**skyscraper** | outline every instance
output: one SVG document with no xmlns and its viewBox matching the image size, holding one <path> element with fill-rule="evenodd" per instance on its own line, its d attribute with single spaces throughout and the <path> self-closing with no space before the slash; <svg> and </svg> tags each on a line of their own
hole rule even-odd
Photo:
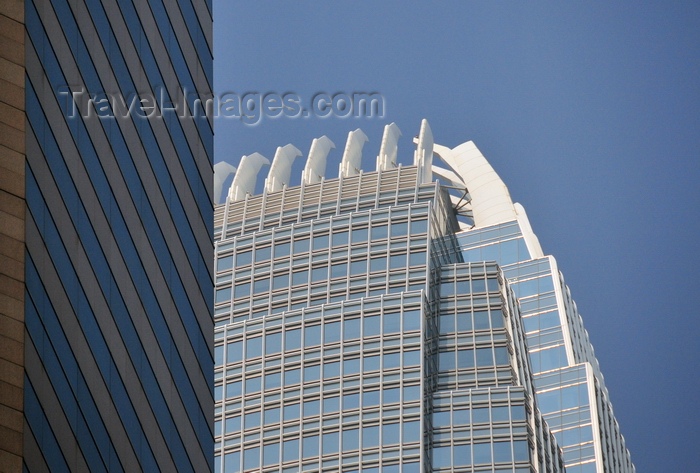
<svg viewBox="0 0 700 473">
<path fill-rule="evenodd" d="M 171 2 L 30 0 L 1 2 L 2 57 L 0 99 L 2 103 L 0 233 L 2 288 L 0 415 L 0 471 L 209 471 L 213 465 L 212 398 L 212 201 L 211 196 L 213 131 L 199 100 L 210 98 L 212 79 L 212 5 L 210 0 Z"/>
<path fill-rule="evenodd" d="M 337 178 L 325 179 L 326 161 L 333 144 L 326 136 L 312 141 L 300 186 L 289 186 L 292 162 L 302 153 L 291 144 L 277 149 L 262 194 L 253 195 L 257 172 L 271 161 L 257 153 L 243 157 L 237 171 L 218 163 L 214 196 L 219 194 L 226 172 L 236 171 L 224 204 L 215 207 L 216 274 L 215 327 L 216 472 L 259 471 L 486 471 L 531 472 L 559 471 L 602 472 L 634 471 L 616 424 L 590 348 L 570 298 L 556 298 L 550 285 L 562 285 L 559 278 L 540 281 L 536 278 L 552 270 L 553 258 L 543 256 L 522 208 L 511 201 L 504 185 L 471 141 L 452 150 L 434 143 L 427 121 L 422 122 L 412 166 L 397 166 L 398 127 L 386 126 L 374 172 L 359 170 L 365 135 L 358 129 L 348 135 Z M 552 322 L 573 348 L 552 364 L 548 352 Z M 534 324 L 534 320 L 552 320 L 549 325 Z M 448 166 L 434 165 L 434 155 Z"/>
</svg>

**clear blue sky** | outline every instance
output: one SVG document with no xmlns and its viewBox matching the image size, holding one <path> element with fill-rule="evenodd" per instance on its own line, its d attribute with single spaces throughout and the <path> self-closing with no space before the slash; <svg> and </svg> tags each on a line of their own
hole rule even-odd
<svg viewBox="0 0 700 473">
<path fill-rule="evenodd" d="M 254 127 L 233 118 L 216 119 L 215 160 L 238 164 L 242 155 L 257 151 L 271 159 L 277 146 L 292 142 L 306 155 L 312 138 L 327 134 L 338 147 L 329 157 L 329 176 L 336 170 L 348 131 L 361 127 L 370 138 L 365 147 L 365 169 L 372 169 L 385 123 L 396 122 L 404 134 L 399 142 L 399 161 L 410 164 L 421 117 L 430 120 L 436 142 L 450 147 L 472 139 L 505 181 L 514 199 L 524 205 L 545 252 L 555 256 L 582 314 L 602 368 L 617 417 L 638 472 L 693 473 L 700 464 L 700 408 L 697 403 L 700 359 L 699 218 L 700 186 L 700 3 L 694 2 L 381 2 L 271 2 L 215 0 L 215 92 L 295 93 L 307 102 L 316 93 L 378 92 L 386 99 L 385 118 L 264 118 Z"/>
</svg>

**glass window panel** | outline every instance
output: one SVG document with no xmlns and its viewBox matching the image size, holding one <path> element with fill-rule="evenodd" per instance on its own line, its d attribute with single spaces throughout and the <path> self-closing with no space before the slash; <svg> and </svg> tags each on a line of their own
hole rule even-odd
<svg viewBox="0 0 700 473">
<path fill-rule="evenodd" d="M 360 318 L 355 318 L 353 319 L 348 319 L 344 320 L 343 324 L 344 334 L 343 338 L 347 341 L 348 340 L 356 339 L 360 338 Z"/>
<path fill-rule="evenodd" d="M 470 281 L 468 280 L 464 280 L 462 281 L 457 281 L 456 284 L 456 294 L 461 295 L 466 295 L 471 293 Z"/>
<path fill-rule="evenodd" d="M 283 446 L 283 461 L 288 461 L 297 460 L 299 457 L 299 439 L 294 439 L 292 440 L 288 440 L 284 441 Z"/>
<path fill-rule="evenodd" d="M 440 334 L 449 334 L 455 332 L 455 318 L 454 314 L 444 314 L 439 316 L 439 330 Z"/>
<path fill-rule="evenodd" d="M 245 384 L 245 390 L 246 394 L 257 392 L 261 391 L 261 376 L 251 378 L 247 378 Z"/>
<path fill-rule="evenodd" d="M 433 448 L 433 454 L 432 458 L 433 468 L 439 469 L 442 468 L 448 468 L 452 465 L 451 450 L 451 446 L 445 446 L 441 447 L 437 447 Z"/>
<path fill-rule="evenodd" d="M 379 444 L 379 426 L 371 426 L 363 428 L 362 437 L 362 444 L 363 448 L 368 448 L 377 447 Z"/>
<path fill-rule="evenodd" d="M 287 386 L 300 383 L 301 379 L 300 378 L 301 373 L 299 368 L 295 369 L 287 370 L 286 369 L 284 377 L 285 386 Z"/>
<path fill-rule="evenodd" d="M 218 289 L 216 292 L 216 297 L 215 302 L 218 303 L 227 302 L 231 300 L 231 287 L 227 287 L 222 289 Z"/>
<path fill-rule="evenodd" d="M 291 330 L 286 330 L 285 335 L 285 350 L 290 350 L 299 349 L 301 346 L 301 329 L 295 329 Z"/>
<path fill-rule="evenodd" d="M 343 395 L 343 410 L 346 410 L 359 408 L 359 393 L 354 393 L 352 394 L 347 394 Z"/>
<path fill-rule="evenodd" d="M 335 396 L 333 397 L 328 397 L 324 398 L 323 403 L 323 414 L 327 414 L 340 411 L 340 396 Z"/>
<path fill-rule="evenodd" d="M 391 255 L 389 263 L 390 269 L 396 269 L 405 268 L 406 266 L 406 254 L 401 254 L 397 255 Z"/>
<path fill-rule="evenodd" d="M 318 456 L 319 452 L 319 436 L 314 434 L 313 436 L 303 437 L 302 444 L 302 458 L 308 458 Z"/>
<path fill-rule="evenodd" d="M 344 452 L 346 451 L 357 450 L 359 447 L 359 429 L 355 428 L 356 429 L 351 429 L 343 430 L 342 435 L 342 448 Z"/>
<path fill-rule="evenodd" d="M 275 258 L 286 256 L 290 255 L 291 244 L 288 242 L 285 243 L 279 243 L 275 244 L 274 250 L 274 254 Z"/>
<path fill-rule="evenodd" d="M 256 247 L 255 250 L 255 258 L 256 262 L 259 262 L 269 260 L 271 256 L 271 247 L 267 246 L 269 247 Z"/>
<path fill-rule="evenodd" d="M 393 423 L 387 424 L 385 423 L 382 427 L 382 445 L 385 446 L 393 444 L 398 444 L 400 440 L 400 423 Z"/>
<path fill-rule="evenodd" d="M 378 335 L 380 334 L 380 316 L 370 316 L 368 317 L 364 317 L 363 321 L 364 323 L 364 336 L 367 337 Z"/>
<path fill-rule="evenodd" d="M 467 409 L 458 409 L 453 412 L 453 419 L 454 425 L 469 425 L 471 421 L 470 420 L 470 411 Z"/>
<path fill-rule="evenodd" d="M 413 235 L 425 233 L 427 232 L 427 220 L 422 219 L 424 220 L 411 220 L 411 224 L 410 226 L 411 230 L 411 234 Z"/>
<path fill-rule="evenodd" d="M 423 252 L 411 252 L 409 258 L 409 262 L 410 266 L 421 266 L 426 264 L 426 255 L 425 251 L 421 251 Z"/>
<path fill-rule="evenodd" d="M 401 359 L 400 353 L 392 353 L 384 355 L 384 369 L 389 369 L 396 368 L 400 367 L 400 357 Z"/>
<path fill-rule="evenodd" d="M 449 427 L 451 424 L 451 411 L 442 411 L 440 412 L 434 412 L 432 418 L 433 427 L 437 428 L 440 427 Z"/>
<path fill-rule="evenodd" d="M 404 358 L 403 361 L 405 367 L 409 366 L 420 365 L 421 359 L 420 350 L 412 350 L 408 351 L 405 351 L 403 355 Z"/>
<path fill-rule="evenodd" d="M 329 343 L 338 342 L 340 339 L 340 327 L 341 325 L 339 321 L 328 323 L 324 323 L 324 343 Z"/>
<path fill-rule="evenodd" d="M 404 402 L 415 401 L 420 399 L 420 385 L 415 385 L 413 386 L 406 386 L 403 388 L 404 394 Z"/>
<path fill-rule="evenodd" d="M 320 379 L 320 365 L 313 365 L 309 366 L 304 366 L 304 382 L 308 382 L 315 381 Z"/>
<path fill-rule="evenodd" d="M 352 231 L 352 243 L 354 244 L 358 243 L 367 242 L 368 233 L 368 229 L 366 228 L 354 228 Z"/>
<path fill-rule="evenodd" d="M 261 412 L 254 412 L 252 413 L 246 414 L 244 419 L 245 429 L 258 428 L 260 425 Z"/>
<path fill-rule="evenodd" d="M 273 290 L 281 289 L 283 288 L 287 288 L 289 285 L 289 275 L 286 273 L 280 275 L 274 276 L 272 285 Z"/>
<path fill-rule="evenodd" d="M 303 413 L 304 417 L 315 416 L 320 413 L 320 400 L 312 400 L 310 401 L 305 401 L 303 405 Z"/>
<path fill-rule="evenodd" d="M 243 469 L 248 470 L 260 467 L 260 447 L 256 447 L 254 448 L 246 448 L 243 452 Z"/>
<path fill-rule="evenodd" d="M 380 390 L 369 391 L 363 392 L 362 401 L 363 408 L 374 406 L 378 406 L 380 403 Z"/>
<path fill-rule="evenodd" d="M 370 261 L 370 270 L 371 272 L 378 271 L 386 271 L 387 259 L 386 257 L 379 257 L 377 258 L 372 258 Z"/>
<path fill-rule="evenodd" d="M 327 378 L 340 376 L 340 362 L 336 361 L 336 362 L 325 363 L 324 366 L 324 378 Z"/>
<path fill-rule="evenodd" d="M 294 255 L 298 255 L 309 251 L 309 242 L 308 237 L 307 239 L 303 239 L 297 240 L 294 241 Z"/>
<path fill-rule="evenodd" d="M 314 282 L 324 281 L 327 280 L 328 276 L 328 268 L 325 266 L 321 267 L 312 269 L 311 276 L 311 281 Z"/>
<path fill-rule="evenodd" d="M 363 274 L 365 274 L 367 269 L 367 261 L 365 260 L 361 260 L 357 261 L 352 261 L 350 264 L 350 275 L 353 276 Z"/>
<path fill-rule="evenodd" d="M 238 473 L 240 470 L 240 452 L 236 451 L 236 452 L 227 453 L 224 457 L 224 473 Z"/>
<path fill-rule="evenodd" d="M 327 235 L 316 235 L 313 239 L 313 250 L 317 250 L 326 249 L 328 248 L 329 240 L 329 236 Z"/>
<path fill-rule="evenodd" d="M 471 410 L 472 418 L 472 423 L 486 423 L 490 422 L 489 411 L 488 407 L 478 407 Z"/>
<path fill-rule="evenodd" d="M 278 373 L 270 373 L 265 375 L 265 389 L 272 389 L 277 388 L 281 386 L 281 373 L 277 372 Z"/>
<path fill-rule="evenodd" d="M 404 443 L 417 442 L 422 439 L 422 434 L 419 421 L 412 421 L 408 422 L 403 422 L 403 439 Z"/>
<path fill-rule="evenodd" d="M 491 408 L 491 414 L 492 422 L 509 422 L 509 410 L 508 406 L 496 406 Z"/>
<path fill-rule="evenodd" d="M 454 466 L 468 466 L 472 465 L 471 456 L 471 445 L 454 445 Z"/>
<path fill-rule="evenodd" d="M 385 404 L 392 403 L 396 403 L 400 401 L 400 396 L 401 392 L 400 388 L 396 387 L 394 388 L 385 388 L 383 391 L 383 403 Z"/>
<path fill-rule="evenodd" d="M 473 444 L 473 459 L 475 464 L 491 463 L 491 443 L 482 443 L 478 444 Z"/>
<path fill-rule="evenodd" d="M 262 336 L 257 336 L 259 337 L 248 338 L 246 342 L 246 358 L 251 358 L 258 357 L 262 355 Z"/>
<path fill-rule="evenodd" d="M 514 421 L 521 420 L 519 421 L 525 420 L 525 407 L 521 405 L 517 405 L 519 406 L 511 406 L 510 411 L 511 409 L 511 420 Z M 537 398 L 539 402 L 541 394 L 538 394 Z M 541 408 L 541 404 L 540 402 L 540 406 Z"/>
<path fill-rule="evenodd" d="M 447 282 L 440 284 L 440 297 L 445 297 L 453 295 L 455 292 L 455 286 L 453 281 L 447 281 Z"/>
<path fill-rule="evenodd" d="M 242 381 L 236 381 L 234 382 L 230 382 L 226 384 L 226 398 L 230 398 L 240 396 L 242 393 Z"/>
<path fill-rule="evenodd" d="M 236 433 L 241 431 L 241 420 L 240 416 L 230 417 L 226 418 L 224 427 L 226 434 L 232 433 Z"/>
<path fill-rule="evenodd" d="M 322 453 L 325 455 L 328 454 L 337 453 L 339 448 L 339 443 L 340 437 L 339 432 L 332 432 L 330 433 L 325 433 L 322 440 L 323 442 L 323 449 Z"/>
<path fill-rule="evenodd" d="M 269 292 L 269 278 L 266 278 L 262 279 L 256 279 L 254 282 L 254 294 L 259 294 L 267 292 Z"/>
<path fill-rule="evenodd" d="M 501 310 L 492 310 L 490 313 L 491 324 L 491 328 L 503 328 L 504 326 L 504 316 Z"/>
<path fill-rule="evenodd" d="M 344 246 L 348 244 L 348 237 L 349 235 L 347 231 L 342 231 L 344 232 L 333 233 L 332 238 L 332 242 L 333 246 Z"/>
<path fill-rule="evenodd" d="M 485 367 L 494 365 L 493 355 L 493 351 L 491 347 L 484 348 L 476 348 L 476 359 L 478 367 Z"/>
<path fill-rule="evenodd" d="M 276 332 L 274 333 L 269 333 L 265 335 L 265 354 L 268 355 L 278 353 L 282 350 L 282 332 Z"/>
<path fill-rule="evenodd" d="M 266 408 L 264 412 L 264 424 L 268 425 L 269 424 L 275 424 L 279 423 L 280 419 L 280 408 L 277 407 L 273 408 Z"/>
<path fill-rule="evenodd" d="M 400 222 L 398 223 L 392 223 L 391 226 L 391 234 L 392 238 L 397 237 L 406 236 L 408 232 L 408 222 Z"/>
<path fill-rule="evenodd" d="M 444 351 L 439 353 L 439 371 L 453 370 L 456 368 L 455 355 L 455 351 Z"/>
<path fill-rule="evenodd" d="M 307 325 L 304 329 L 304 346 L 307 347 L 318 345 L 321 343 L 321 325 Z"/>
<path fill-rule="evenodd" d="M 490 319 L 488 311 L 474 311 L 474 330 L 484 330 L 490 328 Z"/>
<path fill-rule="evenodd" d="M 383 315 L 383 331 L 384 335 L 395 333 L 399 333 L 401 330 L 400 323 L 401 325 L 401 316 L 399 312 L 388 312 Z"/>
<path fill-rule="evenodd" d="M 363 370 L 366 372 L 371 371 L 375 371 L 380 369 L 380 355 L 374 355 L 372 356 L 368 356 L 364 357 L 363 362 L 364 363 Z"/>
<path fill-rule="evenodd" d="M 508 351 L 506 347 L 495 347 L 495 360 L 497 365 L 506 365 L 510 364 L 510 359 Z"/>
<path fill-rule="evenodd" d="M 377 226 L 373 226 L 371 230 L 371 237 L 372 241 L 374 241 L 382 239 L 386 239 L 388 236 L 388 229 L 387 225 L 379 225 Z"/>
<path fill-rule="evenodd" d="M 234 298 L 250 297 L 250 283 L 243 283 L 241 284 L 237 284 L 234 289 Z"/>
<path fill-rule="evenodd" d="M 352 358 L 350 359 L 345 359 L 343 362 L 343 375 L 345 376 L 353 374 L 356 374 L 360 372 L 360 358 Z"/>
<path fill-rule="evenodd" d="M 335 278 L 348 277 L 348 266 L 346 262 L 340 263 L 334 263 L 331 267 L 331 277 Z"/>
<path fill-rule="evenodd" d="M 308 275 L 309 271 L 307 270 L 297 270 L 292 273 L 292 284 L 293 286 L 300 285 L 304 285 L 308 284 Z"/>
<path fill-rule="evenodd" d="M 215 347 L 215 365 L 219 366 L 223 364 L 223 359 L 224 347 L 223 345 L 219 345 Z"/>
<path fill-rule="evenodd" d="M 484 279 L 472 279 L 471 284 L 472 282 L 472 291 L 475 293 L 481 293 L 486 291 L 486 283 Z"/>
<path fill-rule="evenodd" d="M 456 318 L 457 328 L 457 332 L 468 332 L 473 330 L 472 320 L 472 316 L 471 312 L 467 311 L 468 312 L 462 312 L 458 313 Z"/>
<path fill-rule="evenodd" d="M 249 250 L 247 251 L 237 253 L 236 258 L 236 266 L 239 267 L 251 264 L 252 262 L 252 251 Z"/>
<path fill-rule="evenodd" d="M 285 422 L 290 420 L 294 420 L 300 417 L 300 403 L 295 403 L 290 405 L 285 405 L 283 409 L 283 418 Z"/>
<path fill-rule="evenodd" d="M 514 459 L 516 462 L 525 461 L 529 461 L 530 457 L 530 451 L 527 440 L 518 440 L 513 442 L 513 447 Z"/>
<path fill-rule="evenodd" d="M 234 363 L 243 359 L 243 341 L 241 341 L 226 343 L 226 363 Z"/>
<path fill-rule="evenodd" d="M 263 461 L 264 465 L 270 465 L 275 464 L 279 462 L 279 449 L 280 443 L 273 443 L 271 444 L 267 444 L 263 446 Z"/>
<path fill-rule="evenodd" d="M 411 310 L 409 311 L 404 311 L 403 316 L 403 323 L 404 331 L 419 330 L 421 321 L 421 315 L 419 310 Z"/>
</svg>

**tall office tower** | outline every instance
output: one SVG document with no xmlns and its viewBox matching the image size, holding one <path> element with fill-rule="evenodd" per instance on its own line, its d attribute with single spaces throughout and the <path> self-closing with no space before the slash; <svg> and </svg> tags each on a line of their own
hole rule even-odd
<svg viewBox="0 0 700 473">
<path fill-rule="evenodd" d="M 11 0 L 0 2 L 1 65 L 0 70 L 1 225 L 0 230 L 2 321 L 0 328 L 0 471 L 65 471 L 210 471 L 213 465 L 212 319 L 213 208 L 211 200 L 213 127 L 196 100 L 210 96 L 212 80 L 212 1 Z"/>
<path fill-rule="evenodd" d="M 341 159 L 339 178 L 324 179 L 328 153 L 335 145 L 325 136 L 312 142 L 299 186 L 289 186 L 292 163 L 302 153 L 291 144 L 277 149 L 262 194 L 253 196 L 257 172 L 270 161 L 258 153 L 243 157 L 237 170 L 223 163 L 217 164 L 214 195 L 218 197 L 227 172 L 236 172 L 224 203 L 215 208 L 216 273 L 215 328 L 215 472 L 262 471 L 365 471 L 380 472 L 461 471 L 536 472 L 563 471 L 566 458 L 575 471 L 634 471 L 620 440 L 613 445 L 616 433 L 604 391 L 570 376 L 588 368 L 580 365 L 544 369 L 537 352 L 531 319 L 539 305 L 527 305 L 522 284 L 529 273 L 495 262 L 501 254 L 478 256 L 467 240 L 476 234 L 478 252 L 493 225 L 513 220 L 524 229 L 518 241 L 508 242 L 496 232 L 491 236 L 521 261 L 537 258 L 539 247 L 521 207 L 513 205 L 504 186 L 471 142 L 453 150 L 434 144 L 428 123 L 422 122 L 412 166 L 397 166 L 398 128 L 393 123 L 385 128 L 375 172 L 359 171 L 365 136 L 359 129 L 350 133 Z M 592 470 L 584 466 L 589 446 L 609 440 L 611 450 L 593 449 Z M 540 396 L 557 427 L 553 434 L 540 413 Z M 452 169 L 432 164 L 436 154 Z M 574 448 L 568 430 L 575 432 L 579 448 Z M 553 310 L 566 318 L 564 302 Z M 565 459 L 554 437 L 563 442 Z M 601 420 L 595 431 L 590 419 Z"/>
</svg>

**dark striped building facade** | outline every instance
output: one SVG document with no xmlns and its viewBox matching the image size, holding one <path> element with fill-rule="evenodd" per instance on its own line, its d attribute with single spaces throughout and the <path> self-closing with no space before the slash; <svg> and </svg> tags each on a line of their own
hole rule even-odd
<svg viewBox="0 0 700 473">
<path fill-rule="evenodd" d="M 213 225 L 212 182 L 213 123 L 204 111 L 212 89 L 212 0 L 2 0 L 0 10 L 0 223 L 0 471 L 125 471 L 201 472 L 213 469 L 213 339 L 212 304 Z"/>
</svg>

